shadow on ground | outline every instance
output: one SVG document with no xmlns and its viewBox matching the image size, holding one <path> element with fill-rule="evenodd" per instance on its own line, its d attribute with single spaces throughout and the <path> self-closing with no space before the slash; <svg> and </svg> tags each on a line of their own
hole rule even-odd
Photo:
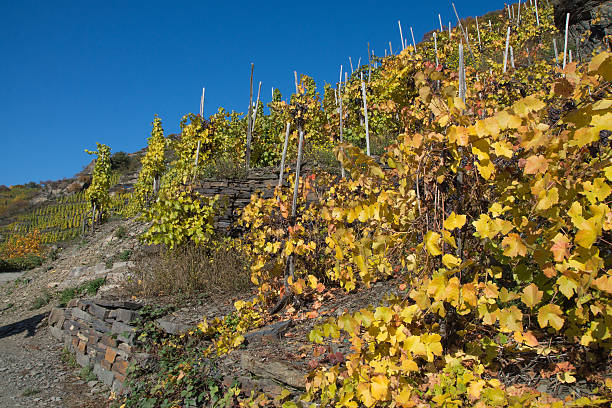
<svg viewBox="0 0 612 408">
<path fill-rule="evenodd" d="M 30 337 L 35 335 L 37 329 L 42 320 L 46 318 L 48 314 L 46 313 L 42 313 L 17 322 L 13 323 L 0 327 L 0 339 L 7 337 L 27 331 L 26 337 Z"/>
</svg>

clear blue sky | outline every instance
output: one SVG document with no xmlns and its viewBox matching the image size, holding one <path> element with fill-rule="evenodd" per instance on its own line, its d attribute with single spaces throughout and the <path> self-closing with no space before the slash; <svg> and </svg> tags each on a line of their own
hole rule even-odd
<svg viewBox="0 0 612 408">
<path fill-rule="evenodd" d="M 381 56 L 390 39 L 395 51 L 400 45 L 397 21 L 401 19 L 405 39 L 412 24 L 417 43 L 424 33 L 439 26 L 437 14 L 442 14 L 443 23 L 456 22 L 450 1 L 252 1 L 165 1 L 4 1 L 0 7 L 0 127 L 0 184 L 10 185 L 72 176 L 92 159 L 83 149 L 95 149 L 96 141 L 108 144 L 114 151 L 135 151 L 145 146 L 154 113 L 161 115 L 166 133 L 177 132 L 182 114 L 198 111 L 201 88 L 206 87 L 206 115 L 213 113 L 219 106 L 243 112 L 248 105 L 250 63 L 255 62 L 255 83 L 262 81 L 263 102 L 269 101 L 272 87 L 280 88 L 284 96 L 292 90 L 293 70 L 313 76 L 318 85 L 337 81 L 340 63 L 346 67 L 350 55 L 355 66 L 359 57 L 367 58 L 366 42 Z M 479 15 L 503 7 L 503 1 L 455 0 L 460 17 Z"/>
</svg>

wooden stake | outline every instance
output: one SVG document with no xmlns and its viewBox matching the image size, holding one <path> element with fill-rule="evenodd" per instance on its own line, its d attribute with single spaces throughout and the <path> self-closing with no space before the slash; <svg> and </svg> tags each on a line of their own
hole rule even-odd
<svg viewBox="0 0 612 408">
<path fill-rule="evenodd" d="M 442 15 L 438 14 L 440 27 L 440 32 L 442 33 L 444 30 L 441 18 L 441 16 Z"/>
<path fill-rule="evenodd" d="M 513 48 L 514 47 L 510 46 L 510 56 L 511 66 L 514 70 L 515 68 L 515 64 L 514 59 Z"/>
<path fill-rule="evenodd" d="M 351 75 L 352 75 L 354 71 L 351 57 L 349 55 L 349 59 L 351 70 Z"/>
<path fill-rule="evenodd" d="M 478 41 L 480 47 L 481 44 L 481 39 L 480 35 L 478 19 L 476 15 L 476 23 L 477 29 Z"/>
<path fill-rule="evenodd" d="M 192 185 L 195 181 L 199 157 L 199 154 L 201 145 L 201 141 L 199 139 L 198 141 L 196 155 L 194 163 L 194 167 L 192 179 Z"/>
<path fill-rule="evenodd" d="M 452 37 L 451 25 L 450 21 L 448 25 L 449 41 L 453 38 Z"/>
<path fill-rule="evenodd" d="M 205 88 L 203 86 L 202 91 L 200 107 L 200 117 L 202 117 L 203 119 L 204 109 L 205 92 Z"/>
<path fill-rule="evenodd" d="M 414 35 L 412 25 L 410 28 L 412 40 L 413 42 L 414 51 L 416 52 L 416 44 Z"/>
<path fill-rule="evenodd" d="M 281 160 L 279 176 L 278 187 L 281 189 L 284 176 L 285 162 L 287 153 L 289 137 L 290 135 L 290 129 L 291 123 L 287 122 L 284 142 L 282 155 Z"/>
<path fill-rule="evenodd" d="M 563 69 L 565 69 L 567 61 L 568 40 L 568 33 L 569 25 L 570 13 L 567 13 L 566 19 L 565 34 L 564 56 L 563 63 Z"/>
<path fill-rule="evenodd" d="M 250 167 L 251 144 L 252 136 L 251 132 L 252 130 L 252 113 L 253 91 L 253 81 L 254 67 L 254 63 L 251 63 L 250 88 L 250 96 L 248 113 L 247 124 L 247 130 L 246 153 L 246 158 L 245 156 L 246 164 L 247 171 Z"/>
<path fill-rule="evenodd" d="M 504 56 L 504 67 L 503 72 L 506 73 L 507 71 L 507 67 L 509 48 L 509 44 L 511 28 L 509 24 L 507 31 L 506 44 Z"/>
<path fill-rule="evenodd" d="M 537 0 L 535 0 L 535 9 L 537 25 L 539 28 L 540 23 L 539 20 L 539 16 L 538 5 Z"/>
<path fill-rule="evenodd" d="M 367 156 L 370 156 L 370 143 L 369 132 L 368 117 L 367 102 L 365 82 L 363 80 L 363 75 L 361 78 L 362 98 L 363 98 L 364 116 L 365 125 L 366 139 L 366 152 Z"/>
<path fill-rule="evenodd" d="M 253 134 L 255 123 L 257 115 L 258 106 L 260 99 L 260 95 L 262 82 L 260 80 L 259 84 L 257 97 L 256 102 L 254 109 L 253 115 L 252 126 L 251 134 Z"/>
<path fill-rule="evenodd" d="M 434 39 L 434 45 L 436 57 L 436 68 L 438 68 L 439 64 L 439 59 L 437 45 L 437 36 L 435 32 L 433 33 Z"/>
<path fill-rule="evenodd" d="M 292 218 L 295 219 L 297 211 L 297 203 L 299 188 L 299 182 L 301 167 L 302 153 L 303 149 L 304 137 L 303 129 L 298 125 L 299 140 L 298 149 L 298 155 L 296 165 L 295 181 L 293 198 L 292 205 Z"/>
<path fill-rule="evenodd" d="M 466 90 L 465 75 L 464 54 L 464 50 L 463 45 L 461 42 L 459 45 L 459 97 L 465 104 L 466 98 Z"/>
<path fill-rule="evenodd" d="M 343 142 L 343 118 L 342 93 L 341 82 L 340 82 L 338 87 L 339 99 L 339 132 L 340 144 L 344 143 Z M 341 172 L 341 177 L 345 179 L 345 171 L 342 162 L 340 162 Z M 341 150 L 342 152 L 342 147 Z"/>
<path fill-rule="evenodd" d="M 393 55 L 393 53 L 391 41 L 389 41 L 389 47 L 390 55 Z"/>
<path fill-rule="evenodd" d="M 521 8 L 520 10 L 521 0 L 519 0 L 518 6 L 517 19 L 517 26 L 521 25 L 520 24 L 520 14 Z"/>
<path fill-rule="evenodd" d="M 399 28 L 400 36 L 402 47 L 402 49 L 404 49 L 403 44 L 404 46 L 404 40 L 402 30 L 401 24 L 400 20 L 398 20 L 398 24 Z"/>
<path fill-rule="evenodd" d="M 453 1 L 452 6 L 458 22 L 459 27 L 465 38 L 468 49 L 469 50 L 472 57 L 474 60 L 474 56 L 471 49 L 468 36 L 467 31 L 463 26 L 459 17 L 455 6 Z"/>
<path fill-rule="evenodd" d="M 556 40 L 557 39 L 553 38 L 553 44 L 555 57 L 555 61 L 558 66 L 558 50 Z"/>
</svg>

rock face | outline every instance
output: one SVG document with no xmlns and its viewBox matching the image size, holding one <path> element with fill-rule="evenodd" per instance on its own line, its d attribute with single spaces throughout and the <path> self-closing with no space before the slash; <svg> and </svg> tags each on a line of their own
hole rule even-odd
<svg viewBox="0 0 612 408">
<path fill-rule="evenodd" d="M 593 51 L 604 50 L 611 50 L 610 38 L 612 35 L 612 2 L 608 0 L 556 0 L 554 6 L 554 18 L 556 27 L 563 33 L 565 32 L 566 14 L 570 13 L 568 46 L 574 46 L 577 38 L 580 59 L 590 59 Z"/>
</svg>

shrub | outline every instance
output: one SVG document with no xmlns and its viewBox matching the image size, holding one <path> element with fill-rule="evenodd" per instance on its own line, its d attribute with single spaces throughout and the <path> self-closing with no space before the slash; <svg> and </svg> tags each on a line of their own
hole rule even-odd
<svg viewBox="0 0 612 408">
<path fill-rule="evenodd" d="M 39 266 L 43 264 L 43 258 L 39 256 L 30 254 L 22 257 L 7 259 L 0 259 L 0 272 L 12 272 L 28 270 L 32 269 Z"/>
<path fill-rule="evenodd" d="M 187 244 L 171 249 L 162 249 L 152 254 L 137 254 L 133 271 L 133 279 L 126 286 L 127 290 L 135 294 L 147 296 L 166 295 L 177 293 L 186 294 L 198 292 L 213 293 L 223 293 L 243 290 L 250 287 L 250 282 L 247 263 L 245 254 L 230 241 L 226 240 L 219 242 L 211 243 L 205 247 L 192 244 Z"/>
</svg>

